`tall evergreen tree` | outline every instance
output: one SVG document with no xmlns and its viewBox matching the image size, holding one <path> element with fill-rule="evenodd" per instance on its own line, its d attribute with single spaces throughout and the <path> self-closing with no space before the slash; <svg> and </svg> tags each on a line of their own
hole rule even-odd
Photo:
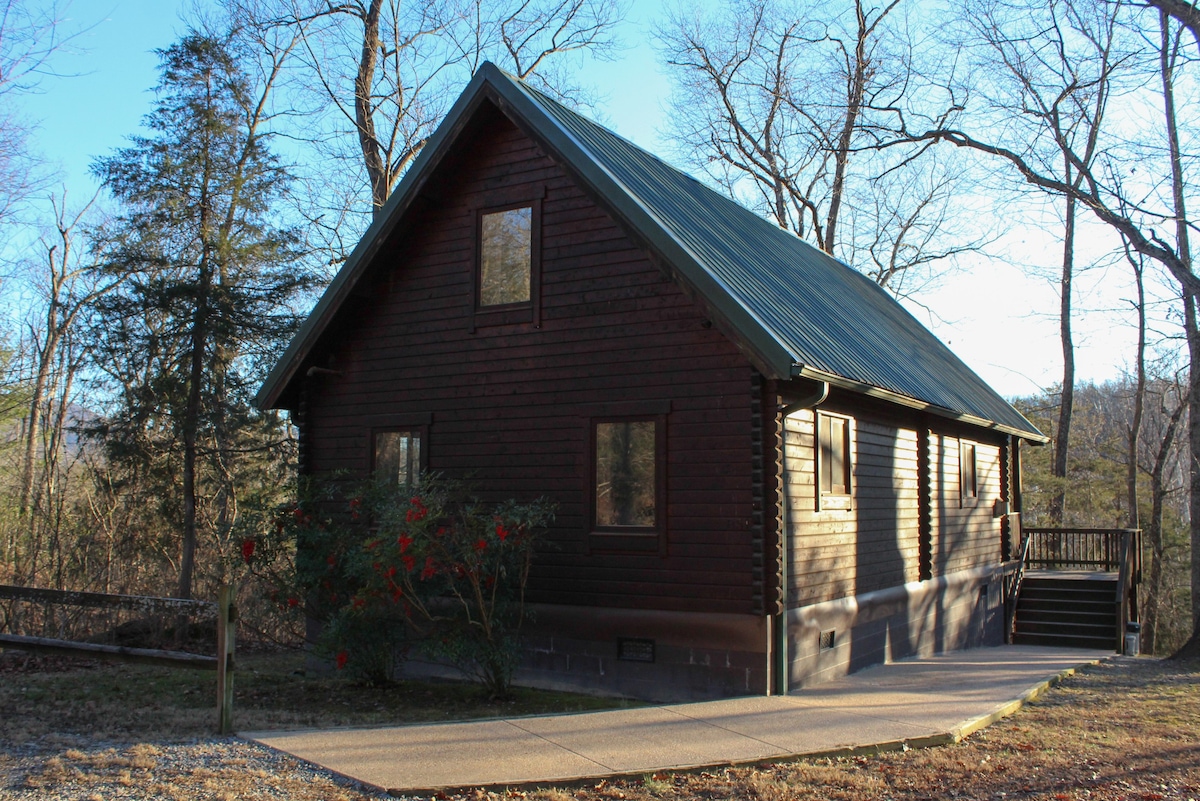
<svg viewBox="0 0 1200 801">
<path fill-rule="evenodd" d="M 100 244 L 105 268 L 121 277 L 123 290 L 104 299 L 98 314 L 98 362 L 120 386 L 102 431 L 110 464 L 152 488 L 146 495 L 157 499 L 166 526 L 180 532 L 177 596 L 191 597 L 200 531 L 206 529 L 227 540 L 236 527 L 248 481 L 261 470 L 246 471 L 246 461 L 270 452 L 281 441 L 275 421 L 258 417 L 249 405 L 250 389 L 263 359 L 285 339 L 295 319 L 289 304 L 307 284 L 306 273 L 297 268 L 296 235 L 275 223 L 271 206 L 287 192 L 288 173 L 266 147 L 267 108 L 273 75 L 257 86 L 240 70 L 228 40 L 194 31 L 161 52 L 157 105 L 145 120 L 149 135 L 132 137 L 130 145 L 95 163 L 94 170 L 123 209 Z"/>
</svg>

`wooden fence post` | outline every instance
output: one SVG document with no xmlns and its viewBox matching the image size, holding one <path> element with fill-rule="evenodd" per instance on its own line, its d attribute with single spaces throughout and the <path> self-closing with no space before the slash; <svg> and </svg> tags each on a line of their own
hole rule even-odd
<svg viewBox="0 0 1200 801">
<path fill-rule="evenodd" d="M 217 687 L 219 722 L 219 734 L 224 735 L 232 733 L 235 634 L 236 630 L 237 611 L 234 602 L 234 588 L 228 585 L 221 585 L 218 595 L 217 641 Z"/>
</svg>

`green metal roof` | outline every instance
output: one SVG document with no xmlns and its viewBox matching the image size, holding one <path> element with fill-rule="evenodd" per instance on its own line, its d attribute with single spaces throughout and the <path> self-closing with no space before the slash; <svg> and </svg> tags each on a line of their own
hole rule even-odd
<svg viewBox="0 0 1200 801">
<path fill-rule="evenodd" d="M 274 404 L 383 239 L 392 230 L 483 98 L 491 99 L 545 147 L 703 299 L 773 378 L 806 377 L 1042 442 L 1046 438 L 886 292 L 863 275 L 622 138 L 569 109 L 488 63 L 478 72 L 332 284 L 255 399 L 264 408 Z"/>
</svg>

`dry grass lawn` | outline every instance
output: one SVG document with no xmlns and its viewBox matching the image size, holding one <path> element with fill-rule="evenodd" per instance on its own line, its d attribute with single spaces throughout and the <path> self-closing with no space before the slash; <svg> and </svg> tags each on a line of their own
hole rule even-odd
<svg viewBox="0 0 1200 801">
<path fill-rule="evenodd" d="M 955 746 L 836 759 L 809 760 L 590 783 L 586 786 L 505 793 L 473 792 L 466 801 L 516 796 L 531 801 L 710 801 L 741 798 L 749 801 L 975 799 L 1129 800 L 1200 799 L 1200 664 L 1121 659 L 1085 670 L 1013 716 Z M 204 735 L 212 714 L 209 698 L 196 699 L 176 686 L 164 697 L 152 681 L 118 681 L 130 668 L 70 668 L 56 673 L 41 670 L 0 672 L 0 799 L 43 801 L 63 799 L 345 799 L 351 801 L 377 797 L 368 791 L 258 746 Z M 410 719 L 430 719 L 438 702 L 448 706 L 450 716 L 472 716 L 461 690 L 407 687 L 388 693 L 370 693 L 332 681 L 295 678 L 306 689 L 286 688 L 272 695 L 270 680 L 258 687 L 242 673 L 248 696 L 238 700 L 239 726 L 335 724 L 361 721 L 394 722 L 401 706 Z M 310 698 L 308 709 L 268 709 L 273 702 L 302 703 Z M 524 709 L 551 702 L 524 700 Z M 515 714 L 513 709 L 496 709 L 492 714 Z"/>
</svg>

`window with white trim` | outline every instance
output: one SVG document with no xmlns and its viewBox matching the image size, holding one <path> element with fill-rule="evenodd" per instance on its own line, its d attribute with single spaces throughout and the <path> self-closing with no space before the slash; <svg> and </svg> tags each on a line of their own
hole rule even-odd
<svg viewBox="0 0 1200 801">
<path fill-rule="evenodd" d="M 817 437 L 816 468 L 817 510 L 850 509 L 852 504 L 853 486 L 852 444 L 853 440 L 853 421 L 850 417 L 817 411 L 816 418 Z"/>
</svg>

